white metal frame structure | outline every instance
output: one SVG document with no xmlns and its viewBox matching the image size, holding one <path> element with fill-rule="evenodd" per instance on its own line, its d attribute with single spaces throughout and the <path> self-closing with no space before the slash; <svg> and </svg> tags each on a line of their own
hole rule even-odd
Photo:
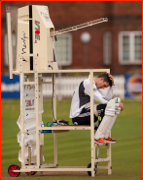
<svg viewBox="0 0 143 180">
<path fill-rule="evenodd" d="M 22 152 L 22 156 L 23 162 L 21 165 L 21 169 L 19 170 L 14 170 L 14 172 L 19 172 L 44 171 L 90 171 L 92 172 L 92 176 L 93 178 L 95 174 L 94 167 L 95 169 L 94 164 L 100 162 L 107 161 L 109 165 L 105 166 L 98 166 L 98 169 L 106 169 L 108 170 L 108 174 L 111 174 L 111 144 L 108 144 L 107 149 L 107 158 L 99 158 L 97 156 L 95 160 L 95 150 L 99 147 L 95 144 L 94 137 L 94 123 L 93 102 L 93 98 L 92 98 L 91 99 L 90 103 L 91 113 L 91 125 L 89 126 L 62 126 L 44 127 L 40 127 L 39 122 L 41 123 L 42 121 L 42 116 L 40 116 L 41 106 L 41 100 L 40 93 L 42 93 L 42 84 L 45 83 L 42 79 L 42 74 L 48 74 L 46 73 L 53 74 L 54 76 L 52 83 L 53 83 L 55 87 L 55 80 L 56 76 L 55 75 L 58 73 L 67 73 L 86 72 L 90 74 L 90 84 L 91 98 L 92 96 L 93 97 L 93 73 L 98 72 L 105 72 L 110 73 L 110 69 L 99 69 L 79 70 L 53 70 L 46 72 L 48 71 L 39 71 L 35 69 L 35 71 L 27 71 L 19 73 L 22 75 L 26 74 L 30 74 L 35 76 L 35 77 L 33 82 L 24 81 L 22 86 L 31 84 L 35 85 L 35 91 L 36 111 L 36 143 L 37 161 L 36 165 L 30 165 L 26 166 L 24 163 L 24 154 L 25 150 L 24 143 L 23 141 Z M 59 167 L 57 166 L 58 162 L 57 155 L 57 138 L 56 134 L 57 130 L 59 132 L 65 131 L 68 130 L 90 130 L 91 140 L 91 164 L 92 164 L 91 168 L 83 167 L 74 167 L 76 168 L 70 167 Z M 41 166 L 40 149 L 40 131 L 43 130 L 52 130 L 54 134 L 54 163 L 52 164 L 42 164 Z M 56 95 L 54 90 L 54 112 L 56 112 Z M 24 131 L 24 120 L 22 120 L 22 131 Z M 37 65 L 37 57 L 34 58 L 35 64 L 35 68 Z M 23 110 L 21 113 L 24 114 Z M 29 160 L 29 164 L 31 164 L 30 162 Z"/>
<path fill-rule="evenodd" d="M 99 166 L 99 169 L 107 169 L 109 174 L 111 174 L 111 144 L 108 144 L 107 149 L 107 158 L 99 158 L 99 147 L 94 142 L 94 124 L 93 101 L 92 97 L 90 101 L 91 115 L 91 126 L 59 126 L 45 127 L 41 127 L 42 121 L 42 114 L 41 114 L 43 103 L 42 88 L 42 84 L 47 83 L 42 79 L 43 74 L 51 74 L 53 78 L 51 83 L 52 83 L 54 88 L 53 93 L 53 101 L 54 105 L 53 107 L 56 117 L 56 102 L 55 83 L 56 73 L 69 73 L 84 72 L 89 73 L 90 77 L 90 93 L 93 98 L 93 77 L 94 73 L 101 72 L 105 72 L 110 73 L 110 69 L 98 69 L 76 70 L 57 70 L 56 62 L 50 61 L 46 62 L 46 55 L 44 64 L 48 63 L 47 69 L 42 70 L 38 67 L 41 67 L 41 60 L 37 53 L 32 52 L 22 53 L 18 53 L 17 60 L 17 69 L 13 70 L 12 61 L 13 63 L 12 56 L 12 49 L 11 28 L 10 24 L 11 22 L 10 17 L 10 13 L 7 13 L 8 31 L 9 56 L 10 70 L 10 78 L 12 78 L 14 74 L 18 73 L 21 77 L 25 77 L 27 78 L 22 78 L 21 91 L 24 92 L 24 85 L 35 85 L 35 101 L 36 123 L 36 165 L 31 165 L 31 155 L 30 147 L 25 147 L 24 130 L 24 99 L 22 99 L 23 108 L 22 108 L 20 113 L 21 115 L 21 135 L 22 139 L 21 154 L 21 170 L 13 170 L 13 172 L 22 172 L 41 171 L 39 172 L 48 171 L 90 171 L 93 178 L 95 174 L 95 163 L 106 161 L 109 164 L 106 166 Z M 91 142 L 91 168 L 83 167 L 58 167 L 57 150 L 57 138 L 56 133 L 59 132 L 67 131 L 70 130 L 90 130 Z M 42 164 L 42 146 L 40 145 L 41 131 L 44 130 L 52 130 L 54 134 L 54 164 Z M 54 36 L 60 34 L 67 32 L 73 31 L 79 29 L 93 25 L 104 22 L 107 22 L 107 18 L 103 18 L 101 19 L 92 21 L 76 26 L 58 31 L 54 31 L 54 29 L 52 29 L 49 42 L 52 42 Z M 24 24 L 28 24 L 27 19 L 24 18 L 23 14 L 28 10 L 25 6 L 20 13 L 21 17 L 20 22 L 24 19 Z M 33 69 L 31 70 L 28 63 L 24 64 L 21 59 L 26 59 L 28 62 L 31 57 L 33 58 Z M 25 165 L 25 148 L 28 148 L 29 156 L 29 165 Z M 43 7 L 39 6 L 38 7 L 34 6 L 33 12 L 37 13 L 37 9 L 40 9 L 40 13 Z M 95 150 L 97 147 L 97 155 L 95 160 Z M 48 67 L 52 65 L 52 63 L 54 64 L 52 70 Z M 44 7 L 44 12 L 48 12 L 46 6 L 46 10 Z M 44 21 L 46 25 L 46 21 L 44 18 L 43 23 Z M 32 21 L 31 17 L 28 21 Z M 22 28 L 22 33 L 23 31 L 22 27 L 19 31 L 19 33 Z M 52 50 L 51 56 L 53 59 Z M 28 78 L 29 75 L 33 78 Z M 40 17 L 38 13 L 38 19 Z M 49 17 L 49 15 L 45 16 Z M 52 27 L 54 26 L 50 24 Z"/>
</svg>

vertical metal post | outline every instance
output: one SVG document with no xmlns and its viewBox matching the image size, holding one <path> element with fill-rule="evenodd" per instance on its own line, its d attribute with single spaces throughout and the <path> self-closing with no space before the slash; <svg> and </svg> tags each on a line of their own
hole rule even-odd
<svg viewBox="0 0 143 180">
<path fill-rule="evenodd" d="M 21 158 L 22 162 L 21 163 L 23 169 L 25 166 L 25 148 L 24 133 L 24 108 L 25 110 L 24 101 L 24 83 L 23 85 L 24 78 L 24 74 L 22 73 L 20 73 L 20 89 L 21 93 L 19 94 L 21 94 L 20 99 L 21 108 L 20 106 L 21 116 L 21 140 L 22 144 L 21 149 Z M 22 67 L 21 68 L 22 70 Z"/>
<path fill-rule="evenodd" d="M 9 67 L 10 75 L 10 79 L 13 79 L 13 57 L 12 48 L 12 44 L 11 29 L 11 14 L 9 13 L 7 13 L 7 24 L 8 38 L 8 46 L 9 60 Z"/>
<path fill-rule="evenodd" d="M 90 119 L 91 133 L 91 165 L 92 171 L 91 171 L 92 173 L 91 174 L 93 178 L 95 175 L 94 167 L 95 159 L 95 153 L 94 138 L 94 120 L 93 105 L 93 71 L 90 71 Z"/>
<path fill-rule="evenodd" d="M 31 165 L 31 147 L 28 147 L 28 154 L 29 166 Z M 31 172 L 29 172 L 29 175 L 31 175 Z"/>
<path fill-rule="evenodd" d="M 53 105 L 54 109 L 53 109 L 55 116 L 55 118 L 57 118 L 56 109 L 56 83 L 55 85 L 56 80 L 56 76 L 55 72 L 52 76 L 53 90 Z M 54 164 L 57 165 L 58 164 L 57 155 L 57 135 L 58 134 L 54 133 Z"/>
<path fill-rule="evenodd" d="M 39 79 L 39 111 L 42 112 L 43 110 L 43 98 L 42 85 L 41 81 L 42 77 L 42 73 L 41 75 L 38 76 L 40 76 Z M 43 156 L 42 145 L 40 145 L 40 165 L 44 164 L 43 163 Z M 40 138 L 39 136 L 40 140 L 40 144 L 43 143 L 44 134 L 39 134 Z M 42 123 L 42 113 L 40 113 L 39 116 L 39 122 L 41 126 Z M 40 171 L 40 175 L 43 175 L 43 171 Z"/>
<path fill-rule="evenodd" d="M 39 89 L 38 93 L 39 99 L 39 127 L 42 123 L 42 118 L 43 104 L 43 99 L 42 86 L 41 79 L 42 75 L 40 74 L 38 78 L 39 78 Z M 43 143 L 43 134 L 39 134 L 40 138 L 40 143 Z"/>
<path fill-rule="evenodd" d="M 44 164 L 43 163 L 43 159 L 42 146 L 40 146 L 40 165 Z M 43 171 L 40 171 L 40 175 L 43 175 Z"/>
<path fill-rule="evenodd" d="M 36 145 L 37 161 L 37 165 L 39 168 L 40 164 L 40 143 L 39 128 L 39 93 L 38 95 L 39 91 L 39 84 L 38 71 L 37 73 L 38 67 L 38 61 L 37 57 L 34 58 L 35 62 L 35 72 L 34 77 L 35 75 L 34 79 L 35 83 L 35 103 L 36 119 Z"/>
<path fill-rule="evenodd" d="M 108 144 L 107 149 L 107 158 L 108 156 L 110 160 L 108 162 L 108 173 L 109 175 L 112 174 L 112 169 L 110 168 L 112 168 L 111 155 L 111 144 Z M 110 69 L 109 70 L 108 68 L 107 73 L 110 73 Z M 110 135 L 111 137 L 111 133 L 110 131 Z"/>
</svg>

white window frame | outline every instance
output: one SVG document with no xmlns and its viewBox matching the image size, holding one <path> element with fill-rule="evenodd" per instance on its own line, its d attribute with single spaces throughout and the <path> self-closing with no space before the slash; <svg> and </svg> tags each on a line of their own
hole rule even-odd
<svg viewBox="0 0 143 180">
<path fill-rule="evenodd" d="M 104 64 L 107 65 L 111 65 L 112 59 L 112 36 L 111 32 L 105 32 L 103 36 L 103 56 Z M 107 44 L 109 44 L 109 47 L 107 47 Z"/>
<path fill-rule="evenodd" d="M 134 50 L 134 37 L 137 35 L 142 35 L 142 31 L 123 31 L 119 33 L 119 52 L 118 50 L 119 54 L 119 63 L 123 65 L 140 64 L 138 65 L 142 64 L 142 60 L 139 60 L 135 59 Z M 130 55 L 130 59 L 127 61 L 126 61 L 122 59 L 123 55 L 122 52 L 123 54 L 123 44 L 122 46 L 123 42 L 123 38 L 121 38 L 125 35 L 126 35 L 130 37 L 129 40 Z"/>
<path fill-rule="evenodd" d="M 66 33 L 66 34 L 59 35 L 61 37 L 68 37 L 69 41 L 68 50 L 68 62 L 60 61 L 60 59 L 58 59 L 57 54 L 57 52 L 56 55 L 56 60 L 59 66 L 68 66 L 72 64 L 72 35 L 70 33 Z M 58 40 L 58 36 L 57 37 L 57 42 Z M 55 52 L 56 52 L 56 48 L 55 47 Z"/>
</svg>

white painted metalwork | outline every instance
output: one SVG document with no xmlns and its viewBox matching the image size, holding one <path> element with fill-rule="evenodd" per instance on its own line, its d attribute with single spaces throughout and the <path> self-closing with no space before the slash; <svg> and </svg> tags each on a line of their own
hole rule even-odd
<svg viewBox="0 0 143 180">
<path fill-rule="evenodd" d="M 11 68 L 10 73 L 11 78 L 13 73 L 20 74 L 21 82 L 21 88 L 23 95 L 21 99 L 21 122 L 21 140 L 22 138 L 21 147 L 21 170 L 14 170 L 14 172 L 23 172 L 38 171 L 42 172 L 47 171 L 90 171 L 93 178 L 95 174 L 94 167 L 95 162 L 107 161 L 109 166 L 104 166 L 103 169 L 108 169 L 108 174 L 111 174 L 111 145 L 109 144 L 107 149 L 107 153 L 108 157 L 103 159 L 95 159 L 95 152 L 96 144 L 94 144 L 94 125 L 93 102 L 93 98 L 92 97 L 90 103 L 91 115 L 91 126 L 63 126 L 41 127 L 42 122 L 43 102 L 43 95 L 42 84 L 44 83 L 43 78 L 43 74 L 51 74 L 53 78 L 52 77 L 53 93 L 53 113 L 54 121 L 56 118 L 56 89 L 55 91 L 56 74 L 61 73 L 68 73 L 85 72 L 89 73 L 90 77 L 90 86 L 91 98 L 93 95 L 93 76 L 95 72 L 105 72 L 109 73 L 111 71 L 108 69 L 97 69 L 75 70 L 58 70 L 57 63 L 54 58 L 54 40 L 53 36 L 87 27 L 104 22 L 107 22 L 107 18 L 103 18 L 68 28 L 58 31 L 54 31 L 54 26 L 50 18 L 49 14 L 48 7 L 44 6 L 40 6 L 30 5 L 18 9 L 18 23 L 17 54 L 17 60 L 16 69 Z M 90 130 L 91 146 L 91 168 L 83 167 L 58 167 L 57 148 L 57 137 L 56 133 L 66 131 L 68 130 Z M 36 133 L 35 137 L 36 159 L 36 165 L 30 165 L 32 162 L 32 154 L 31 156 L 32 146 L 25 147 L 25 140 L 24 136 L 25 130 L 25 97 L 24 87 L 30 85 L 34 86 L 35 93 L 34 94 L 35 98 L 34 100 L 35 104 L 34 105 L 35 111 L 30 114 L 35 119 L 36 127 L 34 130 Z M 50 165 L 44 164 L 42 159 L 42 147 L 43 143 L 41 131 L 43 130 L 52 130 L 54 134 L 54 163 Z M 25 160 L 25 156 L 26 148 L 30 149 L 29 150 L 29 156 L 28 158 L 30 164 L 26 165 Z M 9 53 L 11 66 L 12 68 L 12 53 Z M 10 31 L 10 17 L 9 19 L 8 27 Z M 32 13 L 33 17 L 30 17 L 30 12 L 32 9 Z M 29 26 L 31 21 L 33 21 L 33 26 Z M 9 40 L 9 47 L 11 46 L 11 42 Z M 31 46 L 33 46 L 33 50 L 31 52 Z M 43 33 L 40 34 L 41 29 Z M 28 108 L 31 110 L 31 107 Z"/>
<path fill-rule="evenodd" d="M 11 14 L 9 13 L 7 13 L 7 22 L 8 36 L 8 46 L 9 60 L 9 67 L 10 75 L 10 79 L 13 79 L 13 60 L 12 47 L 12 43 L 11 28 Z"/>
<path fill-rule="evenodd" d="M 109 20 L 106 18 L 102 18 L 98 19 L 91 21 L 81 24 L 77 25 L 67 28 L 60 30 L 53 32 L 55 31 L 51 32 L 51 36 L 61 35 L 62 34 L 74 31 L 84 28 L 95 25 L 101 23 L 106 22 Z"/>
<path fill-rule="evenodd" d="M 107 147 L 107 158 L 101 158 L 95 159 L 95 150 L 97 146 L 94 142 L 94 131 L 93 110 L 93 98 L 91 98 L 90 107 L 91 109 L 91 125 L 89 126 L 62 126 L 42 127 L 40 126 L 39 121 L 41 124 L 42 120 L 41 121 L 42 117 L 41 113 L 39 113 L 41 110 L 40 106 L 41 107 L 40 103 L 44 100 L 40 98 L 41 94 L 41 93 L 39 95 L 39 90 L 40 88 L 42 92 L 42 80 L 41 71 L 36 70 L 36 68 L 34 73 L 33 71 L 33 75 L 35 76 L 34 84 L 35 82 L 35 91 L 36 111 L 36 147 L 37 161 L 36 165 L 26 166 L 26 165 L 22 163 L 22 168 L 18 171 L 19 170 L 14 170 L 14 172 L 22 172 L 39 171 L 43 172 L 46 171 L 91 171 L 93 177 L 95 176 L 94 165 L 95 163 L 100 162 L 108 162 L 108 166 L 99 166 L 99 169 L 106 169 L 108 170 L 108 174 L 111 174 L 111 145 L 110 143 Z M 57 166 L 58 162 L 57 153 L 58 155 L 57 148 L 57 139 L 56 132 L 61 132 L 67 130 L 90 130 L 91 146 L 91 164 L 92 164 L 91 168 L 83 167 L 59 167 Z M 41 159 L 40 144 L 40 132 L 43 130 L 52 130 L 54 133 L 54 164 L 49 165 L 45 164 L 40 165 Z M 90 80 L 91 97 L 93 96 L 93 73 L 96 72 L 105 72 L 109 73 L 111 71 L 108 69 L 103 69 L 99 70 L 93 69 L 94 70 L 89 70 Z M 55 86 L 56 74 L 59 73 L 66 73 L 66 71 L 64 70 L 57 70 L 53 73 L 50 72 L 50 74 L 54 74 L 52 81 L 53 84 L 54 82 L 54 88 Z M 54 107 L 55 119 L 56 117 L 56 93 L 54 89 Z M 23 160 L 24 158 L 24 152 L 25 148 L 24 143 L 22 148 L 23 156 Z M 74 70 L 74 72 L 79 72 L 79 70 Z M 87 72 L 87 70 L 82 70 L 82 72 Z M 69 72 L 73 73 L 73 70 Z M 49 73 L 48 71 L 47 74 L 49 74 Z M 28 84 L 28 83 L 29 82 L 25 83 Z M 24 86 L 24 81 L 23 84 Z"/>
</svg>

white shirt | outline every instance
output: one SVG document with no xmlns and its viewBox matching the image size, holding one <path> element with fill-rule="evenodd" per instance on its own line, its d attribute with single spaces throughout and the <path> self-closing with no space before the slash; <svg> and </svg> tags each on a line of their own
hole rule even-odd
<svg viewBox="0 0 143 180">
<path fill-rule="evenodd" d="M 79 89 L 81 84 L 79 84 L 76 88 L 73 95 L 72 100 L 70 112 L 70 118 L 73 118 L 78 116 L 84 107 L 90 107 L 90 101 L 86 103 L 81 106 L 80 107 L 81 101 L 81 99 L 79 93 Z M 112 99 L 113 93 L 113 87 L 110 87 L 107 93 L 108 94 L 104 94 L 101 90 L 97 88 L 93 80 L 93 98 L 94 104 L 96 101 L 102 104 L 106 104 Z M 82 90 L 83 88 L 83 94 L 84 92 L 85 96 L 88 96 L 87 100 L 88 98 L 89 100 L 90 94 L 90 75 L 89 78 L 83 81 Z"/>
</svg>

